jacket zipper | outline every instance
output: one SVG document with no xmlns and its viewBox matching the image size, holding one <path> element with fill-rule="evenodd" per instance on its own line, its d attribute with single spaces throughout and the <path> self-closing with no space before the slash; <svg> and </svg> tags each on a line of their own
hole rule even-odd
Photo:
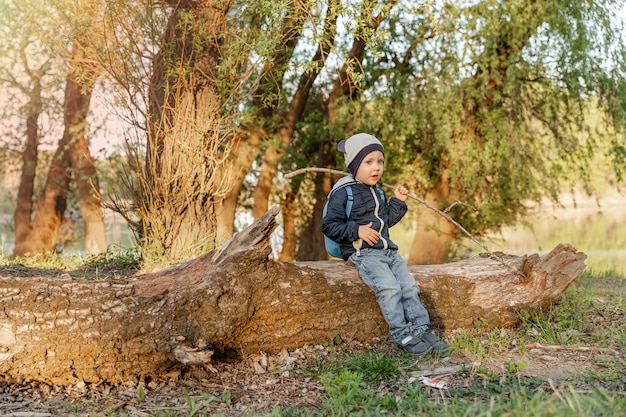
<svg viewBox="0 0 626 417">
<path fill-rule="evenodd" d="M 379 219 L 380 223 L 380 227 L 378 231 L 380 235 L 380 238 L 383 242 L 383 250 L 389 249 L 388 248 L 388 242 L 383 238 L 382 233 L 384 226 L 384 221 L 378 216 L 379 212 L 380 204 L 375 187 L 370 187 L 370 190 L 374 198 L 375 202 L 375 211 L 374 213 L 375 217 Z"/>
</svg>

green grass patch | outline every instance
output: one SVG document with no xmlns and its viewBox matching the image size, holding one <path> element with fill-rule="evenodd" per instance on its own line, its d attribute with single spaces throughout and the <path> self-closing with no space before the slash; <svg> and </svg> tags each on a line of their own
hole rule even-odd
<svg viewBox="0 0 626 417">
<path fill-rule="evenodd" d="M 22 269 L 31 269 L 35 275 L 38 270 L 46 270 L 61 271 L 69 273 L 72 277 L 91 279 L 123 278 L 133 274 L 139 270 L 141 258 L 139 253 L 133 249 L 122 249 L 111 246 L 106 253 L 96 256 L 83 256 L 72 254 L 54 254 L 46 256 L 10 257 L 0 258 L 0 266 L 4 266 Z"/>
</svg>

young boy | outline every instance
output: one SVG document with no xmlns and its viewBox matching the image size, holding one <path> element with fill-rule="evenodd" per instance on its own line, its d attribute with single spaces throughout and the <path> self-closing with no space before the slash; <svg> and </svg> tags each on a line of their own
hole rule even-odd
<svg viewBox="0 0 626 417">
<path fill-rule="evenodd" d="M 421 356 L 433 351 L 442 352 L 450 348 L 430 328 L 430 316 L 419 300 L 419 288 L 414 278 L 408 271 L 407 264 L 398 252 L 398 246 L 389 239 L 389 228 L 398 223 L 407 211 L 406 199 L 409 191 L 403 186 L 399 185 L 394 188 L 394 196 L 387 202 L 383 192 L 376 186 L 384 171 L 384 149 L 380 141 L 372 135 L 359 133 L 339 143 L 338 148 L 344 155 L 346 164 L 351 174 L 337 182 L 329 195 L 327 210 L 320 229 L 329 238 L 339 243 L 343 259 L 354 263 L 361 278 L 374 292 L 383 315 L 389 327 L 389 334 L 398 346 L 410 353 Z M 351 186 L 353 202 L 349 217 L 346 216 L 347 184 Z"/>
</svg>

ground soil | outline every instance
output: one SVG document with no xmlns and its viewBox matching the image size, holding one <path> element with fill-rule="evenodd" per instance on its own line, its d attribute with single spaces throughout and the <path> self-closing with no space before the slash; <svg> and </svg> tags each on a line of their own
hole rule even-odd
<svg viewBox="0 0 626 417">
<path fill-rule="evenodd" d="M 314 376 L 325 363 L 337 363 L 342 355 L 370 350 L 378 354 L 397 356 L 403 364 L 400 375 L 375 387 L 380 393 L 387 393 L 409 384 L 420 384 L 419 377 L 425 374 L 446 383 L 445 391 L 473 386 L 482 378 L 503 376 L 511 372 L 511 364 L 515 364 L 519 377 L 533 377 L 546 382 L 550 389 L 573 389 L 586 392 L 595 387 L 608 389 L 612 392 L 626 393 L 625 381 L 607 381 L 605 388 L 598 378 L 591 382 L 583 376 L 594 371 L 601 373 L 605 371 L 603 364 L 614 363 L 625 363 L 624 346 L 559 346 L 532 344 L 517 346 L 509 343 L 501 345 L 486 338 L 481 341 L 489 346 L 489 357 L 474 358 L 458 351 L 439 357 L 432 356 L 415 360 L 398 351 L 387 340 L 374 340 L 368 345 L 355 342 L 343 343 L 339 346 L 307 346 L 273 355 L 257 354 L 241 358 L 215 358 L 213 369 L 180 367 L 172 370 L 168 375 L 112 386 L 105 383 L 62 387 L 33 382 L 0 382 L 0 416 L 138 416 L 188 416 L 193 415 L 262 416 L 279 407 L 285 410 L 291 408 L 314 410 L 322 407 L 325 397 L 325 391 L 320 379 Z M 59 272 L 40 270 L 34 271 L 29 268 L 0 266 L 0 275 L 28 276 Z M 612 291 L 626 292 L 626 279 L 602 279 L 598 284 Z M 422 385 L 434 401 L 442 395 L 440 389 Z M 127 276 L 129 271 L 111 269 L 98 272 L 118 277 Z M 520 329 L 503 329 L 497 340 L 509 340 L 505 333 L 520 331 Z M 456 334 L 443 335 L 446 340 L 453 340 Z M 73 271 L 81 277 L 90 271 Z M 622 323 L 626 318 L 626 311 L 621 308 Z"/>
</svg>

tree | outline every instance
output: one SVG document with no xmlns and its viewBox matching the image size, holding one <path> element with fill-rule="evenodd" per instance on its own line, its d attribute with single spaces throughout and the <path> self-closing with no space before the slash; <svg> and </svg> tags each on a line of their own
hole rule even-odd
<svg viewBox="0 0 626 417">
<path fill-rule="evenodd" d="M 173 2 L 164 5 L 133 1 L 111 4 L 108 10 L 108 23 L 121 36 L 110 40 L 108 56 L 121 56 L 129 59 L 102 60 L 101 64 L 111 79 L 118 83 L 138 116 L 133 118 L 143 131 L 143 137 L 139 136 L 128 142 L 127 150 L 131 159 L 123 194 L 130 197 L 130 205 L 119 199 L 115 204 L 131 222 L 139 240 L 144 259 L 149 263 L 165 263 L 189 258 L 211 249 L 232 236 L 237 199 L 244 178 L 258 152 L 261 132 L 240 128 L 247 115 L 241 113 L 241 96 L 253 94 L 257 82 L 252 78 L 259 64 L 253 60 L 250 49 L 263 44 L 265 37 L 276 38 L 276 33 L 249 30 L 246 26 L 256 13 L 256 9 L 225 1 L 203 2 Z M 143 95 L 140 72 L 150 80 Z M 140 7 L 144 14 L 126 12 Z M 128 16 L 136 20 L 129 24 Z M 137 32 L 136 28 L 149 29 Z"/>
<path fill-rule="evenodd" d="M 70 65 L 70 73 L 67 77 L 64 106 L 64 132 L 54 156 L 48 173 L 46 183 L 37 200 L 37 205 L 33 205 L 35 177 L 38 160 L 38 150 L 41 134 L 39 117 L 48 109 L 43 97 L 51 91 L 44 92 L 44 88 L 53 85 L 54 75 L 59 76 L 60 64 L 55 55 L 65 56 L 62 34 L 57 38 L 59 9 L 43 10 L 30 4 L 13 5 L 7 2 L 4 15 L 10 20 L 4 23 L 7 30 L 16 29 L 9 33 L 17 39 L 18 50 L 6 49 L 4 59 L 16 58 L 28 78 L 24 81 L 10 69 L 6 69 L 5 83 L 21 92 L 28 100 L 22 111 L 26 120 L 26 138 L 23 156 L 22 174 L 17 198 L 15 216 L 15 255 L 49 254 L 59 244 L 59 231 L 64 220 L 70 181 L 72 174 L 78 186 L 81 210 L 85 226 L 85 246 L 87 255 L 106 252 L 106 239 L 103 218 L 98 199 L 98 182 L 85 137 L 86 120 L 95 75 L 88 70 L 78 73 L 76 68 L 81 67 L 81 62 L 75 59 Z M 76 36 L 76 42 L 73 49 L 73 58 L 79 57 L 83 52 L 78 45 L 80 36 Z M 43 59 L 29 57 L 36 47 L 46 52 Z M 46 36 L 43 22 L 47 23 L 54 35 Z M 15 28 L 15 21 L 20 24 Z"/>
<path fill-rule="evenodd" d="M 362 115 L 361 129 L 377 132 L 387 140 L 390 159 L 401 168 L 399 175 L 428 202 L 441 209 L 459 199 L 477 208 L 475 212 L 462 205 L 452 215 L 476 235 L 513 222 L 526 212 L 525 202 L 549 197 L 556 201 L 562 188 L 581 183 L 590 191 L 588 163 L 603 142 L 611 142 L 618 155 L 624 147 L 623 121 L 625 51 L 611 2 L 541 2 L 478 2 L 446 4 L 431 17 L 412 16 L 413 22 L 406 24 L 407 13 L 398 13 L 389 24 L 390 38 L 406 40 L 384 45 L 379 53 L 384 57 L 366 67 L 364 77 L 374 89 L 386 88 L 372 100 L 355 103 L 353 113 Z M 409 263 L 436 263 L 444 261 L 459 230 L 430 210 L 419 211 Z M 591 124 L 585 114 L 597 107 L 606 118 Z M 619 175 L 624 165 L 619 162 L 613 168 Z"/>
<path fill-rule="evenodd" d="M 387 145 L 387 154 L 392 163 L 387 175 L 394 180 L 406 182 L 429 203 L 443 210 L 458 199 L 468 203 L 456 207 L 452 215 L 477 236 L 515 221 L 527 212 L 526 203 L 547 196 L 556 201 L 563 187 L 575 186 L 571 178 L 582 179 L 587 190 L 591 190 L 588 178 L 590 160 L 603 142 L 611 142 L 617 175 L 624 169 L 618 155 L 623 155 L 624 49 L 620 36 L 623 32 L 613 12 L 612 3 L 507 2 L 455 3 L 419 8 L 403 2 L 387 2 L 383 8 L 365 0 L 345 8 L 329 2 L 325 23 L 350 15 L 352 24 L 342 34 L 325 37 L 326 31 L 319 31 L 318 46 L 333 44 L 331 48 L 309 60 L 315 70 L 302 69 L 300 82 L 286 98 L 257 114 L 265 122 L 269 113 L 276 129 L 264 122 L 270 142 L 264 157 L 254 196 L 256 218 L 267 208 L 270 184 L 278 165 L 286 169 L 308 165 L 319 166 L 342 165 L 340 158 L 332 160 L 336 142 L 360 130 L 378 134 Z M 416 230 L 409 260 L 415 264 L 444 262 L 460 231 L 433 211 L 417 207 Z M 294 257 L 303 260 L 326 258 L 319 228 L 322 207 L 330 186 L 330 178 L 317 173 L 312 205 L 300 227 L 300 237 Z M 297 148 L 307 158 L 277 160 L 275 156 L 288 147 Z M 590 109 L 601 109 L 607 130 L 584 118 Z M 326 67 L 324 81 L 306 83 L 323 63 Z M 308 99 L 306 111 L 292 113 L 293 106 L 301 97 Z M 289 84 L 283 77 L 272 84 L 279 90 Z M 286 219 L 284 224 L 293 228 L 297 222 Z M 286 133 L 294 120 L 298 128 Z M 294 236 L 293 230 L 285 230 L 285 237 Z M 294 62 L 304 58 L 294 53 Z M 339 62 L 330 68 L 327 62 Z M 294 189 L 302 192 L 299 182 Z M 291 259 L 283 252 L 281 259 Z"/>
<path fill-rule="evenodd" d="M 39 147 L 42 137 L 40 118 L 43 114 L 48 117 L 54 107 L 49 95 L 55 80 L 52 74 L 54 61 L 38 59 L 33 57 L 50 55 L 57 52 L 51 45 L 42 42 L 38 32 L 33 29 L 33 25 L 26 24 L 18 26 L 13 25 L 12 22 L 29 22 L 28 10 L 23 10 L 10 3 L 3 3 L 1 12 L 3 37 L 11 42 L 4 42 L 0 55 L 2 60 L 0 80 L 5 87 L 6 104 L 3 108 L 2 118 L 6 127 L 2 130 L 6 145 L 10 149 L 21 148 L 22 166 L 14 218 L 16 242 L 26 241 L 29 232 L 38 160 Z M 17 123 L 7 126 L 9 121 L 17 120 L 25 121 L 25 139 L 21 134 L 17 135 L 10 130 L 22 128 Z M 21 74 L 13 69 L 22 68 Z"/>
</svg>

